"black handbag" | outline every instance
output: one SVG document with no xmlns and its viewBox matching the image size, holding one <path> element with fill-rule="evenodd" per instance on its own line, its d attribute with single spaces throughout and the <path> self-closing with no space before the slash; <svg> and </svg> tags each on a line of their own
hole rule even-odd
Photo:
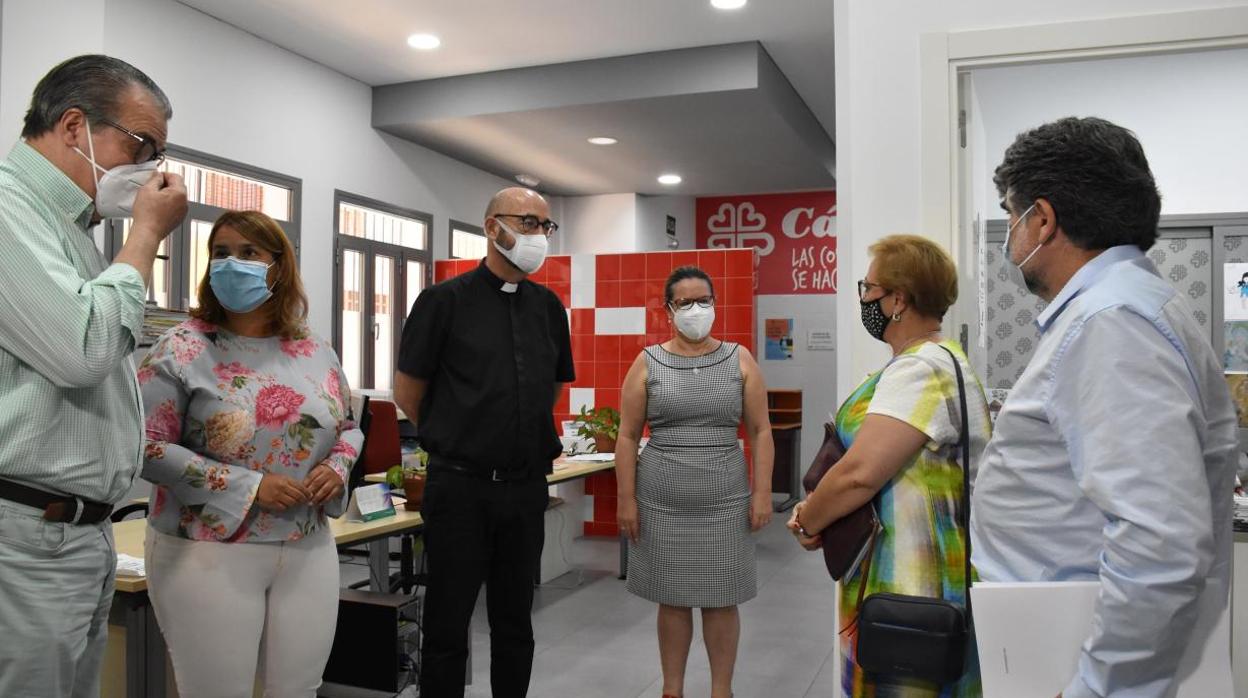
<svg viewBox="0 0 1248 698">
<path fill-rule="evenodd" d="M 964 378 L 957 358 L 943 346 L 952 358 L 958 383 L 961 412 L 961 454 L 963 474 L 962 511 L 961 520 L 965 539 L 965 609 L 944 599 L 879 592 L 863 599 L 870 572 L 870 558 L 874 552 L 874 543 L 865 563 L 858 599 L 856 662 L 865 672 L 892 678 L 915 679 L 945 684 L 957 681 L 963 675 L 971 626 L 970 599 L 969 478 L 969 422 Z"/>
</svg>

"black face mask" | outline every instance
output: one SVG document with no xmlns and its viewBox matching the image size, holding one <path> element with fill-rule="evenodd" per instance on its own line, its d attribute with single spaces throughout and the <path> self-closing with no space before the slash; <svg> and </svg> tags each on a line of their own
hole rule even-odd
<svg viewBox="0 0 1248 698">
<path fill-rule="evenodd" d="M 880 341 L 884 341 L 884 332 L 892 319 L 882 311 L 880 298 L 870 302 L 861 302 L 861 318 L 863 326 L 872 337 Z"/>
</svg>

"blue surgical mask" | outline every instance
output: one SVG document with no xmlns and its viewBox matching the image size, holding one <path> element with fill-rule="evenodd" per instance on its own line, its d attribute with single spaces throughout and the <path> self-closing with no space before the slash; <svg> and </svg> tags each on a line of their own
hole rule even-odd
<svg viewBox="0 0 1248 698">
<path fill-rule="evenodd" d="M 235 313 L 247 313 L 259 307 L 273 295 L 267 281 L 267 272 L 272 265 L 261 262 L 240 260 L 234 257 L 211 260 L 210 273 L 210 285 L 217 299 L 225 309 Z"/>
</svg>

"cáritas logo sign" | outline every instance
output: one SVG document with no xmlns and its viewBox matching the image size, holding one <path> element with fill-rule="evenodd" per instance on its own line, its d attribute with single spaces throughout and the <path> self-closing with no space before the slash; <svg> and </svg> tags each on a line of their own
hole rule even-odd
<svg viewBox="0 0 1248 698">
<path fill-rule="evenodd" d="M 752 247 L 756 249 L 756 293 L 764 295 L 814 294 L 833 294 L 837 287 L 836 214 L 836 191 L 819 191 L 798 193 L 698 198 L 696 204 L 696 241 L 699 248 L 725 248 Z"/>
</svg>

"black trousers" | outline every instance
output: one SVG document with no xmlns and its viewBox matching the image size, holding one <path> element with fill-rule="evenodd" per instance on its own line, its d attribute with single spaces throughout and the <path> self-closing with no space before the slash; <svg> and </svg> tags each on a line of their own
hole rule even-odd
<svg viewBox="0 0 1248 698">
<path fill-rule="evenodd" d="M 424 609 L 421 678 L 421 698 L 459 698 L 463 697 L 471 618 L 481 584 L 486 584 L 488 617 L 491 631 L 491 685 L 494 698 L 524 697 L 527 693 L 535 649 L 531 618 L 533 591 L 544 540 L 544 515 L 548 499 L 548 488 L 543 476 L 523 481 L 498 482 L 453 471 L 430 468 L 422 508 L 429 579 Z"/>
</svg>

